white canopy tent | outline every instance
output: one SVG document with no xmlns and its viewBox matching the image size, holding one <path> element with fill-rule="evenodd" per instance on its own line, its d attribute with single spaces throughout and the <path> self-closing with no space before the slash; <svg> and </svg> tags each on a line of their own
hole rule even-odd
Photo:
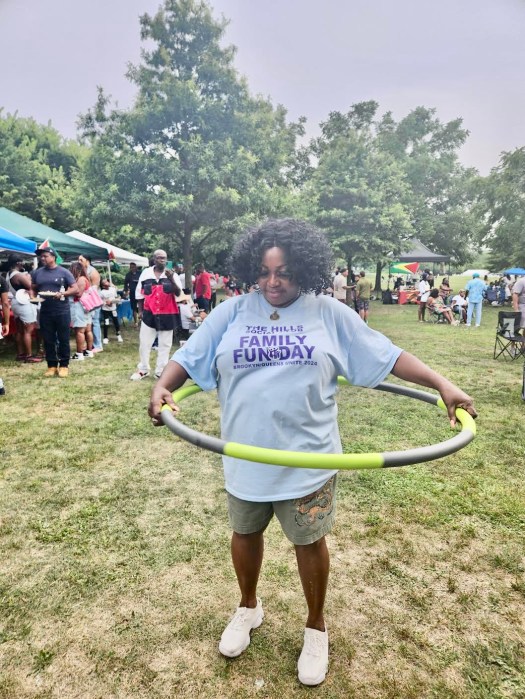
<svg viewBox="0 0 525 699">
<path fill-rule="evenodd" d="M 120 264 L 129 265 L 130 263 L 134 263 L 141 267 L 145 267 L 149 266 L 148 258 L 133 253 L 84 233 L 74 230 L 66 234 L 80 240 L 104 248 L 110 253 L 110 257 Z"/>
</svg>

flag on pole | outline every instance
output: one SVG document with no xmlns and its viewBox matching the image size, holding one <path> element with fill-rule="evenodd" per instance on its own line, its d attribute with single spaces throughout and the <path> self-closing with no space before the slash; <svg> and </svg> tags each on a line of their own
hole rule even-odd
<svg viewBox="0 0 525 699">
<path fill-rule="evenodd" d="M 390 264 L 389 269 L 390 274 L 417 274 L 419 267 L 419 262 L 409 263 L 395 262 Z"/>
<path fill-rule="evenodd" d="M 111 249 L 109 250 L 109 254 L 108 256 L 110 261 L 114 261 L 116 258 L 114 251 Z"/>
</svg>

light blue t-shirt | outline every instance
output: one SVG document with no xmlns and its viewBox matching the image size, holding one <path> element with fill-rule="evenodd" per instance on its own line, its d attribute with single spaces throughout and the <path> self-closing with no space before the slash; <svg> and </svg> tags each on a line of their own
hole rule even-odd
<svg viewBox="0 0 525 699">
<path fill-rule="evenodd" d="M 473 303 L 480 303 L 483 299 L 483 295 L 487 287 L 485 283 L 479 278 L 475 278 L 466 283 L 465 290 L 468 291 L 468 296 L 467 300 Z"/>
<path fill-rule="evenodd" d="M 308 452 L 342 453 L 335 398 L 338 375 L 342 375 L 355 385 L 374 387 L 389 374 L 402 350 L 381 334 L 369 328 L 354 311 L 338 301 L 326 296 L 301 295 L 291 306 L 277 309 L 278 320 L 270 320 L 274 310 L 259 292 L 228 299 L 216 307 L 202 325 L 172 357 L 204 391 L 217 388 L 221 411 L 221 431 L 223 439 L 262 447 Z M 336 471 L 276 466 L 223 457 L 226 490 L 242 500 L 266 502 L 303 497 L 319 489 Z"/>
</svg>

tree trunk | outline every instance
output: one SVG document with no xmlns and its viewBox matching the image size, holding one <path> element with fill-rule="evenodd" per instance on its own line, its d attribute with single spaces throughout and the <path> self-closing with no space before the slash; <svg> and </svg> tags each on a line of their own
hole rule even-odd
<svg viewBox="0 0 525 699">
<path fill-rule="evenodd" d="M 376 297 L 378 293 L 381 296 L 382 288 L 382 270 L 384 267 L 384 263 L 378 261 L 376 264 L 375 283 L 374 288 L 376 292 Z"/>
<path fill-rule="evenodd" d="M 183 261 L 185 273 L 185 287 L 189 289 L 191 294 L 193 292 L 191 279 L 192 275 L 193 260 L 192 239 L 192 230 L 188 222 L 185 222 L 184 228 L 183 249 L 182 251 L 183 255 Z"/>
<path fill-rule="evenodd" d="M 346 289 L 346 302 L 349 307 L 354 307 L 354 300 L 355 296 L 354 289 Z M 348 273 L 347 282 L 349 286 L 351 278 L 352 270 L 353 257 L 349 255 L 347 259 Z"/>
</svg>

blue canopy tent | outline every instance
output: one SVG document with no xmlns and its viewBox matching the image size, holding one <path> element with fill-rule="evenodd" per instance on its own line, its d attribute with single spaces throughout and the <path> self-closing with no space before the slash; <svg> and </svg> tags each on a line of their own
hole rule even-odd
<svg viewBox="0 0 525 699">
<path fill-rule="evenodd" d="M 504 270 L 503 270 L 502 274 L 519 275 L 525 275 L 525 268 L 516 267 L 515 268 L 511 268 Z"/>
<path fill-rule="evenodd" d="M 0 226 L 0 249 L 23 253 L 31 255 L 35 255 L 36 244 L 33 240 L 26 239 Z"/>
</svg>

